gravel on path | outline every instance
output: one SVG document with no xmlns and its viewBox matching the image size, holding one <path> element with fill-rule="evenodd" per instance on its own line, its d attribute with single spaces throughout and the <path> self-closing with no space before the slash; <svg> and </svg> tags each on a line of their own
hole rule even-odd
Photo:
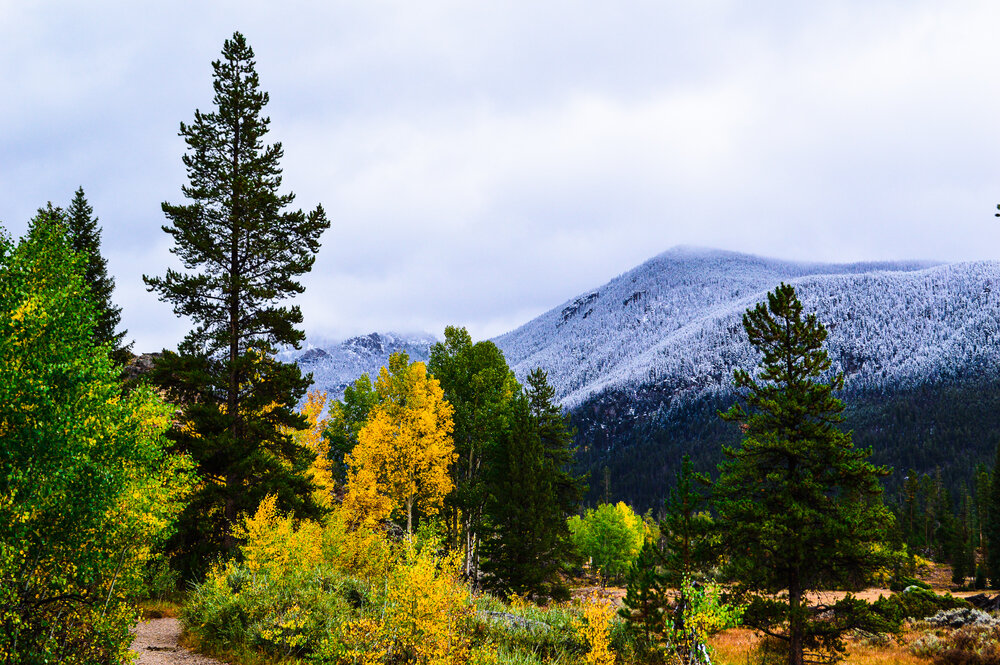
<svg viewBox="0 0 1000 665">
<path fill-rule="evenodd" d="M 174 618 L 160 618 L 142 622 L 137 625 L 135 638 L 130 648 L 139 654 L 137 664 L 142 665 L 226 665 L 218 661 L 192 652 L 180 646 L 178 642 L 182 631 L 180 622 Z"/>
</svg>

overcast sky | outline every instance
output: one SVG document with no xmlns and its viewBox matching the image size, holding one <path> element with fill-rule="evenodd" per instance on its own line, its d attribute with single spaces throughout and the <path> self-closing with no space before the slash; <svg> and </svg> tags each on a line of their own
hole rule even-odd
<svg viewBox="0 0 1000 665">
<path fill-rule="evenodd" d="M 378 330 L 441 333 L 446 324 L 466 325 L 476 339 L 500 334 L 677 244 L 693 244 L 792 259 L 835 261 L 924 258 L 957 261 L 1000 257 L 1000 220 L 993 219 L 1000 189 L 1000 2 L 817 2 L 523 1 L 135 2 L 0 0 L 0 221 L 17 237 L 40 204 L 66 204 L 81 184 L 103 225 L 104 253 L 117 282 L 116 298 L 137 352 L 175 346 L 187 327 L 142 284 L 142 273 L 162 275 L 171 258 L 160 202 L 181 202 L 183 144 L 177 126 L 211 105 L 211 66 L 226 38 L 241 30 L 256 52 L 261 85 L 271 96 L 272 139 L 285 145 L 284 182 L 304 209 L 322 202 L 332 222 L 301 301 L 309 333 L 335 338 Z"/>
</svg>

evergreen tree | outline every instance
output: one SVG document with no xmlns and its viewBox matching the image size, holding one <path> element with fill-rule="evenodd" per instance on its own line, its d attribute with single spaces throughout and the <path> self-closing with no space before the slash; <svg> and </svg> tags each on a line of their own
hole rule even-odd
<svg viewBox="0 0 1000 665">
<path fill-rule="evenodd" d="M 510 403 L 510 424 L 491 469 L 493 477 L 489 479 L 492 491 L 485 506 L 490 528 L 483 536 L 481 547 L 483 582 L 490 589 L 503 595 L 518 594 L 537 594 L 545 591 L 548 584 L 557 582 L 550 564 L 558 553 L 549 532 L 546 516 L 553 515 L 554 494 L 551 479 L 547 477 L 541 440 L 531 417 L 527 398 L 520 392 Z"/>
<path fill-rule="evenodd" d="M 627 609 L 620 614 L 642 630 L 645 639 L 650 640 L 652 624 L 658 626 L 658 635 L 664 631 L 664 617 L 669 599 L 663 592 L 664 587 L 678 589 L 679 593 L 673 614 L 674 630 L 683 632 L 684 609 L 689 606 L 689 599 L 685 597 L 685 590 L 699 573 L 711 564 L 712 521 L 708 514 L 707 490 L 710 482 L 705 475 L 695 472 L 689 455 L 685 455 L 664 503 L 664 518 L 659 522 L 660 542 L 647 540 L 629 575 L 629 581 L 624 602 Z M 654 610 L 654 605 L 657 601 L 661 604 Z"/>
<path fill-rule="evenodd" d="M 558 575 L 572 550 L 567 518 L 577 511 L 582 493 L 581 482 L 569 469 L 573 458 L 572 435 L 558 406 L 554 404 L 554 392 L 547 382 L 545 373 L 537 369 L 528 376 L 528 389 L 514 397 L 510 413 L 511 423 L 506 439 L 497 453 L 485 512 L 490 529 L 482 544 L 482 567 L 487 585 L 504 593 L 525 593 L 565 598 L 569 594 Z"/>
<path fill-rule="evenodd" d="M 707 489 L 710 483 L 706 475 L 695 472 L 689 455 L 684 455 L 674 486 L 670 489 L 664 504 L 664 517 L 659 524 L 663 546 L 665 575 L 668 584 L 675 588 L 681 588 L 685 577 L 693 578 L 697 572 L 709 567 L 711 556 L 712 519 L 707 513 Z"/>
<path fill-rule="evenodd" d="M 665 625 L 664 613 L 669 600 L 666 590 L 670 586 L 663 572 L 663 554 L 657 542 L 652 538 L 647 538 L 638 556 L 629 571 L 623 606 L 619 611 L 619 615 L 626 620 L 634 632 L 642 638 L 646 647 L 651 647 L 661 639 L 664 633 Z"/>
<path fill-rule="evenodd" d="M 841 634 L 858 624 L 851 616 L 839 617 L 836 622 L 820 621 L 809 611 L 808 590 L 859 584 L 883 562 L 873 552 L 892 516 L 882 504 L 879 478 L 889 472 L 866 461 L 871 451 L 855 449 L 850 435 L 836 427 L 842 420 L 843 403 L 832 395 L 843 386 L 843 374 L 835 374 L 826 382 L 831 363 L 823 347 L 827 331 L 812 313 L 805 317 L 793 287 L 781 284 L 766 301 L 747 311 L 742 320 L 753 346 L 763 354 L 761 369 L 756 376 L 742 370 L 735 371 L 735 386 L 745 390 L 745 403 L 736 403 L 723 417 L 740 424 L 744 436 L 741 449 L 725 448 L 720 477 L 715 487 L 715 502 L 730 574 L 749 602 L 743 622 L 788 642 L 790 665 L 802 665 L 805 650 L 842 650 Z M 854 607 L 854 603 L 841 603 L 842 608 Z"/>
<path fill-rule="evenodd" d="M 572 471 L 576 449 L 573 445 L 575 431 L 570 427 L 557 402 L 554 389 L 548 382 L 546 373 L 538 367 L 528 374 L 526 390 L 531 414 L 543 446 L 546 470 L 550 477 L 553 487 L 555 512 L 560 515 L 559 540 L 568 544 L 570 536 L 565 524 L 566 518 L 577 513 L 583 495 L 587 489 L 585 477 L 575 475 Z"/>
<path fill-rule="evenodd" d="M 988 504 L 988 520 L 986 530 L 988 554 L 987 563 L 988 575 L 990 582 L 990 587 L 994 589 L 1000 589 L 1000 443 L 997 443 L 992 481 Z"/>
<path fill-rule="evenodd" d="M 289 431 L 306 427 L 305 418 L 293 410 L 311 382 L 295 365 L 276 362 L 272 354 L 279 345 L 297 346 L 304 338 L 300 308 L 279 306 L 280 301 L 304 291 L 298 277 L 311 269 L 322 232 L 330 226 L 321 206 L 308 213 L 287 210 L 295 195 L 281 194 L 280 143 L 264 144 L 270 120 L 261 114 L 269 96 L 260 90 L 253 52 L 240 32 L 224 43 L 221 59 L 213 62 L 214 112 L 195 111 L 194 124 L 180 124 L 180 133 L 189 148 L 183 159 L 190 183 L 181 189 L 190 202 L 182 205 L 164 203 L 161 208 L 172 224 L 162 227 L 174 240 L 173 251 L 189 273 L 168 269 L 164 277 L 144 277 L 148 288 L 173 305 L 175 314 L 191 318 L 196 323 L 176 352 L 164 351 L 154 371 L 154 380 L 185 410 L 184 421 L 172 430 L 172 440 L 198 462 L 202 486 L 185 514 L 179 549 L 193 560 L 207 561 L 211 552 L 231 551 L 235 544 L 232 527 L 241 512 L 252 511 L 263 497 L 276 493 L 282 509 L 303 516 L 318 514 L 306 474 L 313 454 L 293 441 Z"/>
<path fill-rule="evenodd" d="M 121 308 L 114 305 L 112 299 L 115 283 L 113 278 L 107 273 L 107 263 L 101 252 L 101 231 L 93 214 L 93 209 L 86 199 L 83 188 L 79 186 L 66 212 L 68 235 L 72 248 L 77 252 L 87 257 L 85 280 L 89 287 L 98 312 L 98 316 L 94 330 L 94 340 L 98 345 L 111 344 L 111 357 L 118 365 L 123 366 L 131 356 L 131 343 L 123 344 L 127 331 L 116 332 L 121 319 Z"/>
</svg>

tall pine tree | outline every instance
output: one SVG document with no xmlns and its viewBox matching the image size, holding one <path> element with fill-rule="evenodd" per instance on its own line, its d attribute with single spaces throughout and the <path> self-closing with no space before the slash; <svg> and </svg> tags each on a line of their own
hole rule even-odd
<svg viewBox="0 0 1000 665">
<path fill-rule="evenodd" d="M 554 393 L 543 370 L 536 369 L 529 376 L 526 390 L 516 395 L 510 408 L 510 426 L 491 466 L 490 493 L 485 509 L 489 532 L 483 536 L 482 549 L 483 557 L 482 566 L 486 585 L 499 592 L 550 596 L 559 599 L 568 598 L 568 592 L 560 578 L 559 572 L 572 550 L 567 518 L 577 512 L 583 490 L 582 479 L 572 474 L 570 468 L 573 458 L 572 433 L 554 400 Z"/>
<path fill-rule="evenodd" d="M 110 355 L 117 365 L 123 366 L 131 355 L 131 343 L 125 345 L 124 340 L 127 330 L 117 331 L 121 318 L 121 308 L 114 305 L 112 298 L 115 285 L 114 278 L 108 274 L 106 261 L 101 252 L 101 229 L 81 185 L 76 191 L 66 213 L 68 236 L 73 250 L 86 256 L 86 271 L 84 277 L 90 289 L 98 314 L 93 334 L 95 342 L 100 345 L 111 344 Z"/>
<path fill-rule="evenodd" d="M 841 633 L 857 625 L 848 615 L 835 622 L 819 621 L 809 609 L 808 590 L 859 584 L 882 563 L 874 553 L 891 516 L 882 502 L 879 478 L 889 472 L 868 462 L 870 450 L 854 449 L 850 434 L 839 429 L 845 405 L 832 394 L 843 386 L 843 374 L 829 375 L 831 363 L 823 346 L 827 333 L 814 314 L 806 316 L 792 286 L 781 284 L 766 301 L 747 311 L 742 320 L 751 343 L 763 356 L 759 374 L 736 370 L 735 385 L 745 391 L 744 402 L 734 405 L 723 417 L 740 424 L 744 437 L 740 449 L 724 448 L 725 456 L 715 488 L 715 505 L 732 578 L 750 601 L 743 619 L 746 624 L 789 643 L 789 665 L 802 665 L 805 650 L 841 650 Z"/>
<path fill-rule="evenodd" d="M 304 291 L 298 277 L 311 270 L 321 235 L 330 225 L 321 206 L 308 213 L 287 210 L 295 195 L 280 193 L 282 145 L 264 143 L 271 119 L 261 115 L 269 95 L 260 90 L 253 52 L 240 32 L 224 43 L 221 59 L 213 62 L 214 112 L 195 111 L 194 124 L 181 123 L 180 133 L 189 148 L 183 159 L 190 184 L 181 188 L 189 203 L 161 205 L 171 223 L 162 227 L 175 240 L 173 250 L 188 272 L 168 269 L 164 277 L 144 277 L 148 288 L 173 305 L 174 312 L 196 323 L 176 352 L 164 352 L 153 377 L 175 402 L 185 406 L 184 422 L 173 429 L 172 440 L 198 462 L 203 485 L 183 517 L 179 548 L 192 562 L 235 545 L 231 528 L 241 512 L 254 509 L 264 495 L 276 494 L 283 509 L 305 516 L 317 514 L 305 475 L 312 453 L 294 442 L 288 431 L 306 427 L 305 419 L 293 410 L 311 382 L 295 365 L 276 362 L 272 354 L 279 345 L 298 345 L 304 338 L 300 308 L 279 306 L 280 301 Z"/>
<path fill-rule="evenodd" d="M 988 519 L 986 526 L 987 552 L 987 565 L 990 587 L 994 589 L 1000 589 L 1000 443 L 998 441 L 987 507 Z"/>
</svg>

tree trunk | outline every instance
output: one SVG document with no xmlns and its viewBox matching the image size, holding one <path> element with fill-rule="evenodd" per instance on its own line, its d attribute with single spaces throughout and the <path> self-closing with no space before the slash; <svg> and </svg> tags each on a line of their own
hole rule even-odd
<svg viewBox="0 0 1000 665">
<path fill-rule="evenodd" d="M 412 517 L 413 499 L 409 498 L 406 503 L 407 507 L 407 534 L 408 540 L 412 540 Z"/>
<path fill-rule="evenodd" d="M 801 601 L 802 592 L 797 572 L 794 572 L 791 577 L 789 584 L 789 648 L 788 661 L 789 665 L 804 665 L 803 645 L 804 631 L 803 619 L 801 613 L 802 606 Z"/>
</svg>

